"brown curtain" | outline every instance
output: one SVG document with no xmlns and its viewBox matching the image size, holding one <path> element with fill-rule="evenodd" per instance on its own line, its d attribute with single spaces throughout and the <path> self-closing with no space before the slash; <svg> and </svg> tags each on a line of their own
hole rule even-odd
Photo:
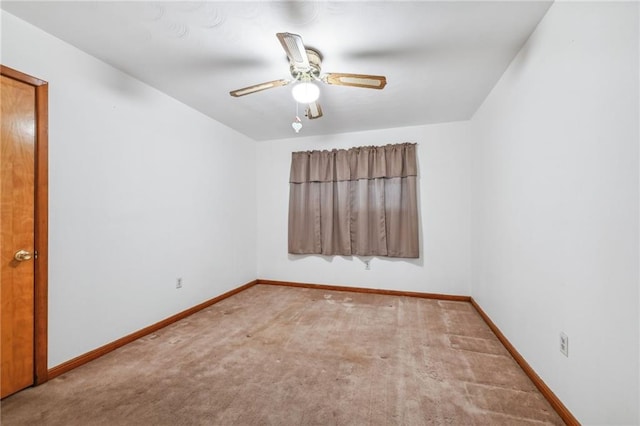
<svg viewBox="0 0 640 426">
<path fill-rule="evenodd" d="M 416 143 L 404 143 L 377 147 L 360 147 L 344 150 L 293 152 L 290 176 L 289 229 L 288 239 L 289 253 L 297 254 L 350 255 L 364 255 L 415 258 L 419 257 L 418 236 Z"/>
</svg>

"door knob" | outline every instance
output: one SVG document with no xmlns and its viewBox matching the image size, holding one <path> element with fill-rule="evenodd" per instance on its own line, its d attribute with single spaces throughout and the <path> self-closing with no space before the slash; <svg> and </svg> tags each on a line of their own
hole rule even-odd
<svg viewBox="0 0 640 426">
<path fill-rule="evenodd" d="M 32 254 L 29 252 L 25 250 L 18 250 L 14 255 L 15 260 L 20 262 L 24 261 L 29 260 L 32 258 Z"/>
</svg>

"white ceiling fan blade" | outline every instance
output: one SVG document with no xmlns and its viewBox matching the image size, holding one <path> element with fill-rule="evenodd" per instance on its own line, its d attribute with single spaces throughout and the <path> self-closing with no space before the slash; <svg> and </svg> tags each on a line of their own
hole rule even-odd
<svg viewBox="0 0 640 426">
<path fill-rule="evenodd" d="M 307 71 L 310 69 L 310 65 L 305 46 L 300 35 L 288 33 L 278 33 L 276 34 L 286 53 L 293 68 L 300 71 Z"/>
<path fill-rule="evenodd" d="M 321 108 L 318 102 L 316 101 L 317 102 L 309 103 L 305 113 L 308 119 L 316 119 L 322 117 L 323 113 Z"/>
<path fill-rule="evenodd" d="M 238 97 L 254 93 L 271 88 L 278 87 L 286 85 L 291 81 L 282 79 L 281 80 L 277 80 L 254 85 L 232 91 L 231 90 L 230 95 L 234 97 Z"/>
<path fill-rule="evenodd" d="M 386 77 L 382 76 L 357 74 L 337 73 L 327 73 L 322 78 L 323 81 L 328 84 L 358 87 L 376 89 L 383 89 L 386 85 Z"/>
</svg>

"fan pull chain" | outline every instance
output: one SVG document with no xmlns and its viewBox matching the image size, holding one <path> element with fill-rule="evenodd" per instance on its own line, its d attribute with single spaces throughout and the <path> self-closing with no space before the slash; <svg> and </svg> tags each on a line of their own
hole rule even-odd
<svg viewBox="0 0 640 426">
<path fill-rule="evenodd" d="M 299 119 L 299 115 L 298 111 L 299 105 L 297 101 L 296 103 L 296 113 L 295 118 L 291 125 L 295 132 L 298 133 L 302 127 L 302 123 L 300 117 Z"/>
</svg>

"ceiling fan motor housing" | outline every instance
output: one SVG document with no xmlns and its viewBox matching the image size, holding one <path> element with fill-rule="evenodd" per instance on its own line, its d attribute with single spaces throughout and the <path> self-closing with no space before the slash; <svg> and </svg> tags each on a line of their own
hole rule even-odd
<svg viewBox="0 0 640 426">
<path fill-rule="evenodd" d="M 320 74 L 321 70 L 322 56 L 317 50 L 309 48 L 305 48 L 308 58 L 309 68 L 304 68 L 297 66 L 292 62 L 290 62 L 290 71 L 293 78 L 297 80 L 304 81 L 315 80 L 319 79 Z"/>
</svg>

